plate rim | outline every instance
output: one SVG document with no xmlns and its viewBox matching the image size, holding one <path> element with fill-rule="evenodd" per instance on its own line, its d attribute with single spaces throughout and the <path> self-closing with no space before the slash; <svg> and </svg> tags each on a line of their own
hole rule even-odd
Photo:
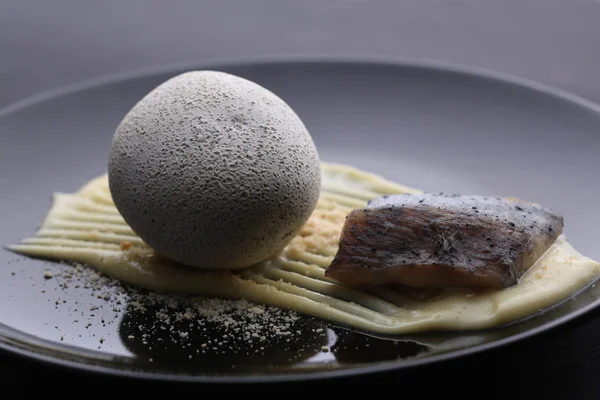
<svg viewBox="0 0 600 400">
<path fill-rule="evenodd" d="M 180 62 L 158 64 L 146 67 L 130 69 L 124 71 L 102 75 L 55 87 L 20 99 L 0 107 L 0 118 L 17 111 L 48 100 L 77 92 L 132 79 L 139 78 L 197 68 L 207 69 L 221 67 L 228 67 L 258 65 L 297 64 L 346 64 L 382 66 L 419 69 L 423 69 L 435 72 L 450 73 L 530 90 L 566 101 L 600 114 L 600 104 L 564 89 L 529 78 L 484 67 L 430 58 L 343 54 L 316 53 L 296 54 L 281 53 L 277 55 L 266 55 L 243 57 L 216 57 L 203 60 L 199 59 Z"/>
<path fill-rule="evenodd" d="M 512 74 L 475 66 L 424 58 L 374 56 L 366 55 L 337 55 L 312 53 L 308 54 L 282 54 L 274 56 L 215 58 L 162 64 L 103 75 L 50 89 L 16 101 L 0 108 L 0 119 L 32 106 L 65 96 L 107 85 L 164 74 L 171 74 L 193 69 L 211 69 L 294 64 L 351 65 L 405 68 L 456 75 L 535 92 L 567 103 L 571 106 L 587 109 L 600 118 L 600 104 L 557 87 Z M 55 351 L 61 347 L 77 349 L 81 352 L 86 350 L 37 338 L 33 335 L 20 331 L 0 322 L 0 351 L 34 362 L 75 371 L 107 376 L 135 378 L 145 381 L 201 383 L 278 383 L 343 378 L 411 369 L 461 358 L 485 352 L 547 332 L 578 319 L 600 306 L 600 297 L 578 310 L 534 328 L 494 341 L 427 357 L 409 360 L 368 363 L 362 366 L 332 370 L 322 369 L 314 371 L 248 375 L 205 375 L 172 374 L 123 368 L 114 368 L 42 354 L 31 348 L 27 349 L 11 345 L 11 341 L 29 338 L 46 344 L 46 348 Z M 9 331 L 17 332 L 12 337 L 5 334 Z M 588 285 L 582 291 L 588 290 Z"/>
</svg>

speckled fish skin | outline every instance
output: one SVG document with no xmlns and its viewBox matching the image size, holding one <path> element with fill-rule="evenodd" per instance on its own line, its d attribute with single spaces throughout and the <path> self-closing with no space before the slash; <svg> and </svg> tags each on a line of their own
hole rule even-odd
<svg viewBox="0 0 600 400">
<path fill-rule="evenodd" d="M 513 198 L 508 198 L 427 193 L 386 196 L 370 201 L 366 208 L 353 210 L 347 217 L 340 239 L 339 249 L 325 275 L 349 286 L 364 286 L 398 284 L 419 288 L 443 289 L 449 287 L 462 287 L 474 289 L 504 289 L 517 284 L 519 279 L 554 242 L 562 233 L 564 221 L 561 215 L 537 204 Z"/>
</svg>

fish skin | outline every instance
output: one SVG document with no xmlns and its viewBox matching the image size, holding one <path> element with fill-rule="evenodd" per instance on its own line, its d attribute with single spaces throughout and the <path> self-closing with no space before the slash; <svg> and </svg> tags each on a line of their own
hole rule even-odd
<svg viewBox="0 0 600 400">
<path fill-rule="evenodd" d="M 366 208 L 351 211 L 345 221 L 336 255 L 324 274 L 348 286 L 370 286 L 398 284 L 416 288 L 442 289 L 450 287 L 461 287 L 473 289 L 504 289 L 517 284 L 520 278 L 549 248 L 562 233 L 564 224 L 563 216 L 534 203 L 512 198 L 423 193 L 386 196 L 370 201 Z"/>
</svg>

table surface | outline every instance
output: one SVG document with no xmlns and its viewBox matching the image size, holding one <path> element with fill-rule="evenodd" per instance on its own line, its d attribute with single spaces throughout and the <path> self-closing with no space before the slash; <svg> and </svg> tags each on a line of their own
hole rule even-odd
<svg viewBox="0 0 600 400">
<path fill-rule="evenodd" d="M 203 1 L 105 0 L 101 2 L 4 0 L 0 4 L 0 107 L 44 91 L 90 78 L 159 65 L 184 62 L 294 55 L 319 55 L 424 59 L 486 68 L 535 80 L 570 92 L 600 104 L 600 0 L 304 0 Z M 555 332 L 495 351 L 430 368 L 352 380 L 348 382 L 390 382 L 413 385 L 416 380 L 440 383 L 428 386 L 428 394 L 435 392 L 446 393 L 455 388 L 465 395 L 477 380 L 484 385 L 487 397 L 504 397 L 524 391 L 571 398 L 600 398 L 600 313 L 595 313 Z M 0 373 L 4 382 L 24 383 L 75 378 L 4 354 L 0 359 Z M 76 379 L 96 384 L 105 380 L 92 376 L 81 376 Z"/>
</svg>

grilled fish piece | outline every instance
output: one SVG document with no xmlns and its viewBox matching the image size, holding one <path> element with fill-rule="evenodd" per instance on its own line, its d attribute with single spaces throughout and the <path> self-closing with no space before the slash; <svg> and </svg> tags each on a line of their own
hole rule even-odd
<svg viewBox="0 0 600 400">
<path fill-rule="evenodd" d="M 399 284 L 417 288 L 441 289 L 451 287 L 462 287 L 474 289 L 503 289 L 517 284 L 519 279 L 554 242 L 563 231 L 563 217 L 540 205 L 513 198 L 508 198 L 424 193 L 387 196 L 370 201 L 365 209 L 354 209 L 347 217 L 341 234 L 338 252 L 324 274 L 329 277 L 350 286 L 363 286 Z"/>
</svg>

